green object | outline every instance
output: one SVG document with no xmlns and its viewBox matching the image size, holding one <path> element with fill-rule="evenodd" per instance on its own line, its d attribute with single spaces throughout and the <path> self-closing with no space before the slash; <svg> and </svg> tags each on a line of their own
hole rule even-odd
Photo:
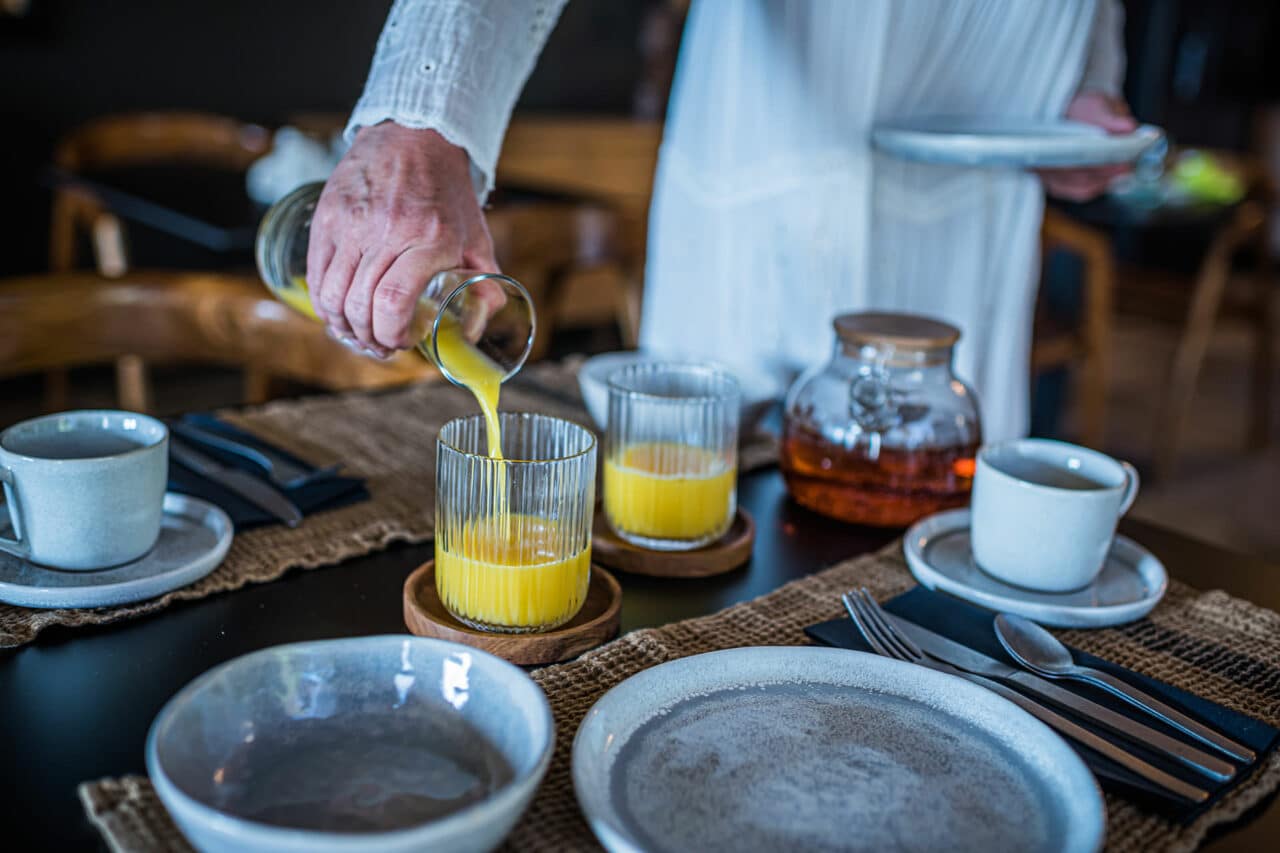
<svg viewBox="0 0 1280 853">
<path fill-rule="evenodd" d="M 1173 170 L 1173 183 L 1192 198 L 1202 201 L 1225 204 L 1238 202 L 1245 194 L 1244 182 L 1238 175 L 1224 168 L 1216 158 L 1201 151 L 1189 151 L 1178 158 Z"/>
</svg>

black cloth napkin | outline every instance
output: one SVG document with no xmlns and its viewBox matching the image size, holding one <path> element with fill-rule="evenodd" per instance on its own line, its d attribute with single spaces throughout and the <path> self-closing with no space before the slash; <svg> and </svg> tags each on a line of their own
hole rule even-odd
<svg viewBox="0 0 1280 853">
<path fill-rule="evenodd" d="M 172 457 L 169 466 L 168 490 L 201 498 L 217 505 L 227 512 L 237 531 L 278 523 L 277 519 L 236 494 L 188 469 Z M 369 499 L 370 495 L 362 479 L 333 474 L 320 477 L 293 488 L 279 488 L 299 509 L 305 516 L 318 511 L 335 509 Z M 284 450 L 248 432 L 206 414 L 185 415 L 183 421 L 242 443 L 278 454 L 311 471 L 314 467 Z M 188 442 L 202 453 L 227 465 L 239 468 L 270 482 L 261 469 L 244 459 L 197 442 Z"/>
<path fill-rule="evenodd" d="M 1200 815 L 1251 774 L 1280 743 L 1280 731 L 1264 723 L 1174 687 L 1073 648 L 1075 661 L 1107 672 L 1192 715 L 1256 751 L 1259 759 L 1250 767 L 1239 766 L 1235 778 L 1223 784 L 1148 752 L 1133 748 L 1153 764 L 1212 793 L 1207 802 L 1194 806 L 1171 796 L 1099 754 L 1068 740 L 1068 744 L 1080 754 L 1104 788 L 1172 820 L 1185 824 Z M 918 586 L 884 604 L 885 609 L 995 659 L 1016 666 L 995 637 L 992 612 Z M 1101 690 L 1072 682 L 1059 681 L 1055 684 L 1227 760 L 1232 760 L 1203 746 Z M 808 627 L 805 634 L 821 644 L 862 651 L 870 651 L 852 621 L 848 617 Z M 1049 706 L 1102 736 L 1132 749 L 1131 744 L 1063 708 Z"/>
</svg>

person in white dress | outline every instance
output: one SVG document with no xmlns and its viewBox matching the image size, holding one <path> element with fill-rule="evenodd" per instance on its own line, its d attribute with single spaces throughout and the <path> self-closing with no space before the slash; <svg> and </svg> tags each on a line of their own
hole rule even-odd
<svg viewBox="0 0 1280 853">
<path fill-rule="evenodd" d="M 891 309 L 937 316 L 962 329 L 956 371 L 977 388 L 988 441 L 1024 434 L 1028 426 L 1029 356 L 1043 190 L 1079 200 L 1100 193 L 1117 171 L 1109 168 L 1041 173 L 934 166 L 894 161 L 870 149 L 870 129 L 877 121 L 938 114 L 1038 118 L 1067 116 L 1120 133 L 1136 127 L 1119 95 L 1124 68 L 1119 0 L 693 0 L 683 38 L 654 185 L 640 343 L 656 352 L 703 357 L 766 372 L 779 392 L 797 371 L 826 359 L 832 344 L 831 318 L 850 309 Z M 366 87 L 350 118 L 351 148 L 325 187 L 313 225 L 307 273 L 316 307 L 336 335 L 379 355 L 406 346 L 411 307 L 433 272 L 450 267 L 497 269 L 483 214 L 510 111 L 565 0 L 396 0 L 379 40 Z"/>
</svg>

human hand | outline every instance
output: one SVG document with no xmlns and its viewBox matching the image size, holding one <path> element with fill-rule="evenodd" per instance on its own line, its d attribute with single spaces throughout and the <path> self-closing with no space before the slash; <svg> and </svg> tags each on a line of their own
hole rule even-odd
<svg viewBox="0 0 1280 853">
<path fill-rule="evenodd" d="M 1125 164 L 1067 169 L 1047 169 L 1038 171 L 1046 191 L 1057 197 L 1072 201 L 1086 201 L 1096 197 L 1105 191 L 1115 177 L 1131 171 L 1132 166 Z M 1066 110 L 1066 118 L 1099 127 L 1110 133 L 1129 133 L 1138 128 L 1124 101 L 1096 91 L 1086 91 L 1076 95 Z"/>
<path fill-rule="evenodd" d="M 410 129 L 386 122 L 359 130 L 352 146 L 326 183 L 313 217 L 307 260 L 307 274 L 313 307 L 335 338 L 382 358 L 417 343 L 409 333 L 417 301 L 434 274 L 457 267 L 497 272 L 492 241 L 473 188 L 467 154 L 434 131 Z"/>
</svg>

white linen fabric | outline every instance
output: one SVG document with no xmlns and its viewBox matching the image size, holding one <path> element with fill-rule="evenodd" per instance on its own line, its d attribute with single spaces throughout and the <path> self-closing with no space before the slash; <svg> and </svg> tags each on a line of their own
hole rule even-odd
<svg viewBox="0 0 1280 853">
<path fill-rule="evenodd" d="M 481 200 L 492 190 L 496 164 L 512 108 L 567 0 L 395 0 L 380 36 L 365 88 L 349 120 L 345 135 L 350 139 L 359 128 L 390 120 L 409 128 L 434 130 L 469 153 L 474 178 Z"/>
<path fill-rule="evenodd" d="M 1123 69 L 1118 0 L 699 0 L 692 4 L 673 89 L 652 204 L 641 342 L 647 349 L 765 367 L 779 390 L 801 369 L 825 361 L 832 345 L 831 319 L 840 312 L 863 309 L 903 310 L 938 316 L 962 328 L 956 368 L 978 390 L 988 440 L 1020 435 L 1027 430 L 1030 340 L 1043 196 L 1035 176 L 1017 172 L 944 167 L 895 161 L 870 150 L 870 128 L 879 120 L 941 114 L 1058 117 L 1081 87 L 1117 94 Z M 413 127 L 432 127 L 470 152 L 480 193 L 489 189 L 509 111 L 564 0 L 397 0 L 383 33 L 364 94 L 353 113 L 350 129 L 388 119 Z"/>
</svg>

